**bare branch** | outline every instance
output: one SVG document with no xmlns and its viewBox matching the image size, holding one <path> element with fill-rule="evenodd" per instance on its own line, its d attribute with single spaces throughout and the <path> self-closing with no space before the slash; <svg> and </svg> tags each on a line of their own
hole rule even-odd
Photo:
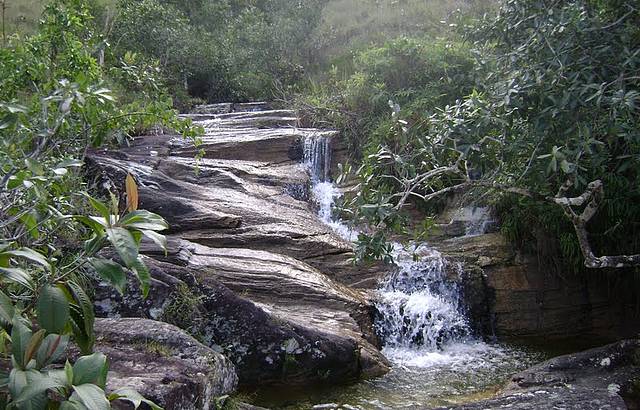
<svg viewBox="0 0 640 410">
<path fill-rule="evenodd" d="M 595 256 L 589 238 L 587 227 L 588 222 L 595 216 L 604 197 L 604 186 L 601 180 L 596 180 L 588 184 L 585 192 L 576 197 L 566 197 L 567 192 L 574 184 L 573 178 L 569 179 L 560 187 L 556 196 L 552 197 L 546 197 L 537 193 L 524 188 L 516 187 L 494 183 L 487 181 L 472 181 L 467 178 L 462 183 L 441 189 L 426 195 L 419 195 L 414 192 L 418 187 L 430 178 L 447 173 L 461 174 L 458 164 L 451 166 L 438 168 L 420 175 L 412 180 L 413 184 L 408 188 L 395 208 L 401 210 L 410 194 L 427 201 L 448 193 L 473 188 L 478 186 L 524 196 L 539 201 L 549 202 L 561 207 L 567 217 L 573 224 L 584 259 L 584 263 L 587 268 L 619 268 L 640 266 L 640 254 L 632 255 L 617 255 Z M 574 207 L 583 207 L 582 212 L 577 213 Z"/>
</svg>

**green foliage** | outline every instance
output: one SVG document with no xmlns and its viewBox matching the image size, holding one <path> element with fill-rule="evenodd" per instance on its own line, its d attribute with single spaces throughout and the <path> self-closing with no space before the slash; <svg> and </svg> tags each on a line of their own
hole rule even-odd
<svg viewBox="0 0 640 410">
<path fill-rule="evenodd" d="M 198 333 L 197 328 L 199 318 L 203 315 L 200 311 L 203 297 L 196 295 L 192 289 L 185 284 L 180 284 L 177 289 L 172 295 L 170 303 L 163 309 L 162 320 L 188 330 L 192 331 L 192 333 Z"/>
<path fill-rule="evenodd" d="M 604 253 L 622 253 L 637 250 L 637 241 L 623 241 L 623 238 L 637 238 L 640 218 L 638 175 L 640 168 L 640 137 L 638 124 L 640 44 L 640 12 L 632 2 L 619 1 L 618 7 L 584 0 L 562 2 L 508 0 L 504 2 L 497 16 L 485 19 L 468 31 L 477 59 L 475 69 L 481 76 L 474 91 L 464 98 L 464 93 L 453 94 L 459 99 L 416 119 L 394 108 L 393 119 L 397 128 L 391 140 L 382 144 L 374 155 L 366 159 L 358 175 L 364 187 L 356 207 L 373 203 L 400 211 L 405 190 L 414 204 L 472 185 L 468 181 L 476 181 L 476 194 L 498 201 L 512 201 L 502 206 L 506 229 L 521 238 L 524 226 L 536 226 L 546 233 L 536 233 L 541 243 L 543 236 L 557 238 L 557 252 L 566 265 L 579 259 L 577 243 L 563 216 L 550 205 L 535 205 L 529 200 L 515 201 L 490 188 L 496 186 L 521 188 L 542 197 L 554 195 L 567 179 L 575 182 L 572 193 L 581 194 L 589 182 L 599 178 L 604 182 L 606 197 L 599 216 L 589 225 L 595 248 Z"/>
<path fill-rule="evenodd" d="M 189 104 L 190 96 L 210 101 L 229 101 L 270 98 L 281 84 L 291 86 L 301 79 L 303 71 L 302 66 L 309 57 L 304 45 L 317 22 L 323 1 L 315 0 L 292 8 L 289 1 L 255 2 L 229 0 L 212 2 L 192 1 L 186 2 L 166 0 L 119 0 L 112 30 L 108 34 L 110 41 L 116 45 L 111 58 L 121 60 L 132 51 L 151 61 L 157 61 L 166 82 L 182 107 Z"/>
<path fill-rule="evenodd" d="M 315 58 L 314 63 L 324 68 L 333 63 L 342 69 L 350 66 L 352 51 L 362 51 L 372 46 L 380 46 L 390 39 L 404 36 L 415 37 L 427 35 L 432 36 L 441 36 L 452 28 L 446 21 L 451 14 L 457 11 L 475 15 L 480 15 L 491 8 L 493 2 L 478 0 L 467 1 L 437 0 L 333 0 L 327 2 L 322 11 L 320 22 L 314 32 L 311 40 L 313 53 Z"/>
<path fill-rule="evenodd" d="M 353 64 L 354 73 L 343 79 L 338 78 L 338 72 L 336 68 L 329 79 L 310 93 L 299 98 L 298 105 L 307 121 L 314 125 L 322 126 L 326 122 L 337 125 L 348 140 L 349 149 L 357 159 L 364 158 L 378 150 L 379 145 L 401 145 L 410 151 L 414 147 L 397 138 L 398 122 L 389 118 L 389 103 L 393 109 L 398 106 L 398 114 L 410 119 L 412 132 L 420 132 L 422 128 L 422 115 L 444 104 L 451 103 L 459 96 L 471 91 L 474 83 L 472 56 L 469 50 L 455 39 L 445 40 L 399 37 L 379 47 L 372 47 L 355 55 Z"/>
<path fill-rule="evenodd" d="M 197 130 L 177 118 L 169 100 L 160 93 L 153 66 L 130 57 L 119 66 L 102 66 L 95 56 L 95 49 L 104 46 L 102 39 L 94 33 L 94 24 L 86 2 L 79 0 L 54 0 L 46 5 L 38 32 L 26 38 L 12 37 L 5 48 L 0 50 L 0 223 L 0 353 L 11 355 L 10 374 L 0 376 L 0 401 L 2 408 L 29 409 L 61 408 L 86 409 L 108 409 L 112 400 L 128 400 L 137 406 L 146 401 L 132 392 L 124 391 L 106 398 L 104 390 L 108 366 L 105 356 L 93 352 L 95 338 L 93 305 L 83 284 L 85 274 L 96 274 L 123 292 L 128 271 L 139 280 L 145 297 L 148 293 L 151 277 L 139 254 L 140 241 L 146 236 L 163 248 L 167 242 L 160 232 L 169 227 L 160 216 L 138 209 L 137 185 L 130 175 L 126 182 L 127 204 L 121 204 L 117 195 L 111 192 L 108 203 L 90 196 L 81 174 L 86 150 L 93 146 L 122 143 L 132 136 L 155 124 L 171 127 L 197 142 Z M 84 355 L 74 364 L 67 363 L 63 371 L 52 365 L 63 359 L 71 339 Z M 139 86 L 125 100 L 116 92 L 130 86 L 133 78 Z M 118 256 L 118 260 L 106 259 L 102 251 L 110 247 Z"/>
</svg>

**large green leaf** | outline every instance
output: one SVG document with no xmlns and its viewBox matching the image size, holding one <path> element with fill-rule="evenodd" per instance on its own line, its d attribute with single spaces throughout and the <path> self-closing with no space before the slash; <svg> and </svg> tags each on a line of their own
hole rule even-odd
<svg viewBox="0 0 640 410">
<path fill-rule="evenodd" d="M 169 228 L 168 223 L 160 216 L 145 210 L 139 210 L 128 213 L 117 223 L 121 226 L 143 230 L 161 231 Z"/>
<path fill-rule="evenodd" d="M 69 302 L 66 297 L 64 292 L 58 287 L 50 285 L 46 285 L 42 289 L 36 305 L 36 309 L 38 317 L 38 322 L 42 328 L 46 329 L 50 333 L 54 333 L 59 334 L 63 333 L 70 315 L 69 306 Z"/>
<path fill-rule="evenodd" d="M 23 391 L 32 383 L 36 382 L 44 376 L 38 371 L 33 369 L 29 370 L 22 370 L 17 368 L 13 368 L 10 373 L 9 377 L 8 386 L 9 391 L 12 397 L 16 398 L 20 396 Z"/>
<path fill-rule="evenodd" d="M 80 285 L 70 280 L 67 284 L 72 298 L 74 302 L 71 306 L 71 322 L 76 344 L 80 347 L 82 354 L 91 354 L 95 339 L 93 329 L 95 318 L 92 302 Z"/>
<path fill-rule="evenodd" d="M 11 324 L 11 322 L 14 316 L 15 310 L 12 302 L 10 298 L 4 293 L 0 290 L 0 327 L 4 328 L 4 329 L 8 330 Z"/>
<path fill-rule="evenodd" d="M 40 330 L 33 334 L 27 345 L 24 355 L 24 363 L 29 364 L 33 358 L 41 344 L 44 339 L 46 332 L 44 329 L 40 329 Z"/>
<path fill-rule="evenodd" d="M 123 295 L 127 282 L 127 276 L 121 265 L 110 260 L 99 258 L 90 258 L 89 261 L 101 278 L 107 281 L 116 288 L 119 293 Z"/>
<path fill-rule="evenodd" d="M 150 289 L 151 281 L 151 276 L 149 271 L 146 265 L 141 258 L 138 258 L 135 264 L 131 268 L 134 273 L 139 280 L 144 298 L 147 297 Z"/>
<path fill-rule="evenodd" d="M 32 211 L 23 215 L 19 218 L 20 220 L 27 229 L 27 230 L 33 239 L 39 239 L 38 220 L 36 212 Z"/>
<path fill-rule="evenodd" d="M 39 403 L 46 402 L 46 395 L 48 390 L 56 390 L 60 391 L 64 390 L 65 385 L 60 383 L 59 381 L 53 378 L 43 376 L 30 382 L 27 387 L 23 389 L 19 396 L 16 398 L 14 403 L 18 409 L 25 408 L 34 409 L 39 407 L 33 405 Z"/>
<path fill-rule="evenodd" d="M 109 240 L 112 244 L 125 265 L 130 268 L 134 266 L 138 257 L 138 247 L 134 238 L 128 230 L 120 227 L 115 227 L 106 229 Z"/>
<path fill-rule="evenodd" d="M 95 353 L 91 355 L 80 357 L 73 366 L 73 385 L 79 385 L 89 383 L 94 384 L 104 389 L 106 384 L 106 380 L 108 369 L 107 357 L 101 353 Z"/>
<path fill-rule="evenodd" d="M 165 252 L 165 256 L 167 253 L 167 239 L 165 236 L 154 231 L 146 230 L 142 230 L 143 235 L 150 239 L 157 245 Z"/>
<path fill-rule="evenodd" d="M 142 403 L 146 404 L 153 410 L 162 410 L 162 408 L 153 402 L 143 397 L 141 394 L 134 390 L 129 388 L 122 388 L 112 393 L 109 397 L 109 401 L 121 400 L 128 401 L 134 405 L 134 409 L 138 409 Z"/>
<path fill-rule="evenodd" d="M 106 237 L 103 231 L 95 234 L 84 243 L 84 248 L 85 252 L 89 255 L 93 255 L 100 251 L 104 245 L 106 241 Z"/>
<path fill-rule="evenodd" d="M 109 208 L 105 204 L 98 200 L 85 193 L 85 196 L 89 201 L 91 205 L 105 220 L 109 220 L 111 215 Z"/>
<path fill-rule="evenodd" d="M 89 354 L 93 352 L 94 339 L 93 334 L 86 331 L 85 326 L 85 319 L 80 307 L 72 304 L 71 309 L 71 326 L 73 333 L 74 341 L 78 346 L 82 354 Z"/>
<path fill-rule="evenodd" d="M 107 221 L 103 218 L 90 217 L 83 215 L 74 215 L 73 218 L 91 229 L 95 233 L 99 233 L 104 232 L 104 228 L 108 227 Z"/>
<path fill-rule="evenodd" d="M 25 323 L 24 319 L 16 313 L 12 320 L 12 330 L 11 334 L 12 346 L 12 352 L 14 360 L 23 369 L 28 365 L 24 361 L 25 353 L 30 340 L 32 336 L 32 331 Z"/>
<path fill-rule="evenodd" d="M 61 403 L 59 410 L 92 410 L 90 409 L 89 409 L 83 404 L 75 400 L 69 400 Z"/>
<path fill-rule="evenodd" d="M 39 348 L 36 354 L 36 363 L 38 368 L 42 368 L 54 362 L 62 357 L 65 352 L 69 342 L 69 336 L 64 336 L 55 334 L 51 334 L 46 336 Z"/>
<path fill-rule="evenodd" d="M 21 249 L 5 252 L 8 254 L 14 256 L 23 258 L 40 265 L 44 267 L 48 270 L 51 270 L 51 266 L 48 260 L 41 254 L 32 249 L 28 248 L 19 248 Z"/>
<path fill-rule="evenodd" d="M 93 384 L 81 384 L 83 385 L 73 386 L 74 393 L 70 399 L 80 402 L 89 409 L 94 410 L 107 410 L 111 409 L 110 404 L 106 397 L 104 390 Z"/>
<path fill-rule="evenodd" d="M 33 291 L 34 289 L 31 276 L 28 272 L 22 269 L 16 268 L 6 268 L 0 267 L 0 278 L 4 277 L 4 279 L 10 282 L 18 284 L 28 289 Z"/>
</svg>

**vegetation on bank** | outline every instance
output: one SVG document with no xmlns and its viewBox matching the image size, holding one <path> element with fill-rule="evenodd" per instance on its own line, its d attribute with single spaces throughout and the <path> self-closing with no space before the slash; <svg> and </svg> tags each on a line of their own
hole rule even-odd
<svg viewBox="0 0 640 410">
<path fill-rule="evenodd" d="M 441 40 L 396 39 L 356 54 L 353 73 L 347 78 L 324 82 L 299 100 L 312 122 L 338 124 L 348 137 L 356 165 L 349 169 L 358 183 L 355 194 L 345 206 L 357 222 L 371 226 L 369 234 L 360 236 L 360 255 L 372 258 L 387 258 L 386 236 L 390 233 L 407 233 L 417 215 L 430 216 L 454 197 L 468 203 L 491 203 L 502 221 L 502 231 L 515 243 L 538 252 L 556 268 L 580 271 L 585 263 L 590 267 L 636 266 L 640 223 L 638 174 L 640 165 L 638 106 L 640 49 L 639 8 L 629 1 L 603 2 L 585 0 L 564 2 L 510 0 L 502 3 L 497 15 L 489 14 L 476 21 L 460 14 L 449 22 L 458 29 Z M 598 255 L 631 255 L 631 258 L 602 259 Z M 430 228 L 429 220 L 412 228 Z M 418 237 L 423 229 L 415 229 Z"/>
<path fill-rule="evenodd" d="M 452 199 L 493 205 L 508 238 L 558 267 L 581 272 L 585 260 L 591 267 L 637 265 L 633 259 L 598 259 L 598 255 L 635 254 L 640 248 L 640 76 L 640 8 L 630 0 L 504 0 L 497 5 L 491 1 L 419 1 L 315 0 L 302 3 L 282 0 L 53 0 L 45 2 L 4 0 L 0 61 L 0 408 L 109 409 L 109 400 L 126 399 L 138 405 L 144 400 L 131 390 L 105 396 L 106 358 L 93 350 L 93 313 L 86 277 L 96 274 L 122 292 L 130 276 L 140 282 L 145 293 L 151 278 L 137 249 L 144 236 L 163 247 L 164 219 L 138 208 L 134 177 L 98 188 L 86 174 L 83 159 L 90 148 L 126 144 L 132 137 L 155 127 L 169 128 L 198 143 L 198 131 L 176 117 L 176 111 L 200 102 L 278 99 L 296 105 L 307 124 L 340 128 L 348 142 L 351 159 L 339 181 L 356 187 L 343 206 L 354 222 L 370 227 L 358 240 L 360 258 L 389 259 L 388 236 L 395 233 L 412 233 L 419 239 L 432 225 L 429 218 Z M 86 355 L 53 371 L 49 365 L 62 359 L 71 341 Z M 585 253 L 585 242 L 595 255 Z"/>
<path fill-rule="evenodd" d="M 141 240 L 145 237 L 164 247 L 165 240 L 161 233 L 168 225 L 160 216 L 138 209 L 137 188 L 133 176 L 100 189 L 108 194 L 96 199 L 97 188 L 86 179 L 84 161 L 88 149 L 125 143 L 137 133 L 158 125 L 176 130 L 197 142 L 197 130 L 177 118 L 172 102 L 153 73 L 125 60 L 106 62 L 102 58 L 105 42 L 95 31 L 94 21 L 86 2 L 79 0 L 55 0 L 46 5 L 37 31 L 30 35 L 9 37 L 0 52 L 0 409 L 109 409 L 111 401 L 128 400 L 138 407 L 145 399 L 127 388 L 106 395 L 107 357 L 94 350 L 94 316 L 87 276 L 94 273 L 123 293 L 130 276 L 139 281 L 146 297 L 151 280 L 149 272 L 138 252 Z M 83 355 L 74 363 L 64 362 L 72 342 Z"/>
</svg>

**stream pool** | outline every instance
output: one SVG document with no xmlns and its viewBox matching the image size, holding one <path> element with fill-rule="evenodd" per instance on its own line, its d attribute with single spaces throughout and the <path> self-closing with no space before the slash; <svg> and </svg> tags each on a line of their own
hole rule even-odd
<svg viewBox="0 0 640 410">
<path fill-rule="evenodd" d="M 541 354 L 505 345 L 495 345 L 477 341 L 451 343 L 437 351 L 425 351 L 421 349 L 385 348 L 383 351 L 393 364 L 392 370 L 381 378 L 359 382 L 351 385 L 319 388 L 313 390 L 292 388 L 266 389 L 255 392 L 247 392 L 254 404 L 274 409 L 297 410 L 317 408 L 335 408 L 330 406 L 319 407 L 323 405 L 335 404 L 347 409 L 376 410 L 399 409 L 421 409 L 458 404 L 490 397 L 507 381 L 512 374 L 528 367 L 544 359 Z"/>
</svg>

